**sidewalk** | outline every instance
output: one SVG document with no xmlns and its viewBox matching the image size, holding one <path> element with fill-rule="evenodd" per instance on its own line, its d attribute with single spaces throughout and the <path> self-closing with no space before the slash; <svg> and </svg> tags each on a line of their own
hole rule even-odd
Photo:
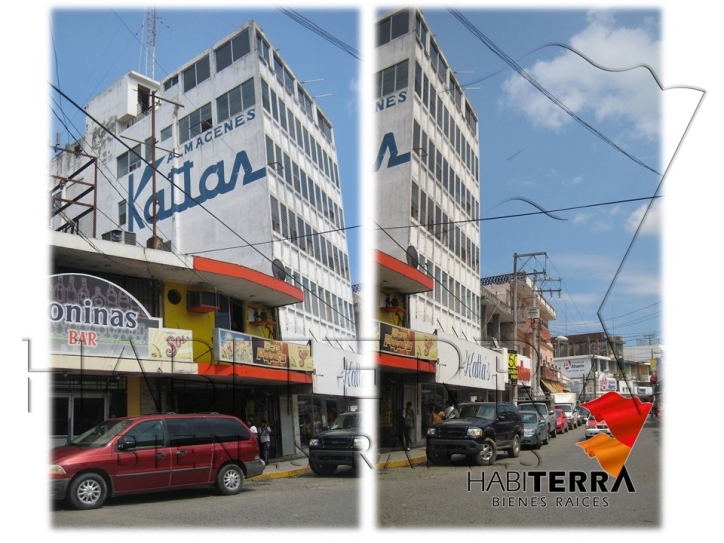
<svg viewBox="0 0 724 543">
<path fill-rule="evenodd" d="M 388 469 L 425 463 L 426 459 L 425 446 L 414 447 L 411 451 L 385 449 L 373 456 L 376 462 L 375 467 L 378 469 Z M 309 463 L 306 457 L 290 460 L 270 461 L 261 475 L 253 478 L 254 481 L 272 479 L 292 477 L 310 473 Z"/>
</svg>

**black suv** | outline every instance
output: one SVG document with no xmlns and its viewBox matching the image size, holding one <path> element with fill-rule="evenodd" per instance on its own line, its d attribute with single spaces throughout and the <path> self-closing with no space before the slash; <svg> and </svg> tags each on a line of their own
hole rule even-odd
<svg viewBox="0 0 724 543">
<path fill-rule="evenodd" d="M 455 453 L 468 456 L 471 461 L 478 465 L 490 465 L 495 461 L 498 451 L 506 450 L 509 457 L 518 457 L 520 450 L 523 433 L 523 422 L 517 407 L 509 403 L 478 402 L 474 403 L 462 403 L 457 405 L 461 417 L 434 424 L 428 429 L 426 454 L 429 461 L 435 464 L 446 464 Z"/>
<path fill-rule="evenodd" d="M 361 431 L 361 414 L 357 412 L 347 412 L 339 415 L 328 430 L 314 435 L 309 442 L 309 465 L 313 472 L 319 475 L 329 475 L 334 473 L 339 465 L 358 467 L 364 461 L 361 457 L 368 448 L 369 440 Z"/>
</svg>

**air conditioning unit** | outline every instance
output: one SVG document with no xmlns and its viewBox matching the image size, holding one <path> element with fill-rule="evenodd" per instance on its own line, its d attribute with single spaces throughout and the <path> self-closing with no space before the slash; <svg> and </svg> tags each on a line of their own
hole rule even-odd
<svg viewBox="0 0 724 543">
<path fill-rule="evenodd" d="M 136 245 L 136 234 L 131 232 L 124 231 L 119 229 L 115 229 L 102 234 L 102 239 L 114 242 L 127 244 L 132 245 Z"/>
<path fill-rule="evenodd" d="M 203 291 L 187 291 L 187 310 L 191 312 L 200 313 L 207 313 L 216 311 L 220 309 L 217 299 L 216 293 Z"/>
</svg>

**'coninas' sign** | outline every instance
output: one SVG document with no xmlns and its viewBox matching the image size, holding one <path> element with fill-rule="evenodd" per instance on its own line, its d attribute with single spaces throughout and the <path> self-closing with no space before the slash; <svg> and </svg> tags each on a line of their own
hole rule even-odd
<svg viewBox="0 0 724 543">
<path fill-rule="evenodd" d="M 161 319 L 152 317 L 141 303 L 127 291 L 115 284 L 94 276 L 82 274 L 58 274 L 51 276 L 51 297 L 48 308 L 48 316 L 50 324 L 51 352 L 62 354 L 85 354 L 91 356 L 107 356 L 148 357 L 148 329 L 160 327 Z"/>
</svg>

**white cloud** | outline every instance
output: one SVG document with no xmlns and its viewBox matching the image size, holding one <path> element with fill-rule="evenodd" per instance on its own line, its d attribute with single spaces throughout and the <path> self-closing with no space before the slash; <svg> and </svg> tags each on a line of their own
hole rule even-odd
<svg viewBox="0 0 724 543">
<path fill-rule="evenodd" d="M 546 89 L 578 115 L 593 123 L 612 121 L 617 123 L 618 138 L 653 140 L 659 132 L 660 104 L 660 91 L 649 72 L 644 69 L 613 73 L 593 67 L 586 60 L 565 49 L 559 56 L 549 61 L 539 61 L 525 70 Z M 622 69 L 645 63 L 656 72 L 659 63 L 659 42 L 645 25 L 636 29 L 617 26 L 613 15 L 609 12 L 591 11 L 588 16 L 588 27 L 570 39 L 569 45 L 598 65 L 611 69 Z M 557 131 L 574 120 L 519 75 L 513 74 L 504 81 L 505 104 L 523 112 L 534 126 L 545 127 Z"/>
<path fill-rule="evenodd" d="M 626 228 L 630 233 L 634 233 L 639 226 L 641 223 L 641 230 L 639 231 L 639 235 L 659 236 L 661 232 L 661 218 L 659 205 L 653 205 L 644 219 L 645 214 L 648 204 L 643 204 L 632 213 L 628 218 L 626 224 Z M 643 218 L 644 220 L 643 225 L 641 222 Z"/>
</svg>

